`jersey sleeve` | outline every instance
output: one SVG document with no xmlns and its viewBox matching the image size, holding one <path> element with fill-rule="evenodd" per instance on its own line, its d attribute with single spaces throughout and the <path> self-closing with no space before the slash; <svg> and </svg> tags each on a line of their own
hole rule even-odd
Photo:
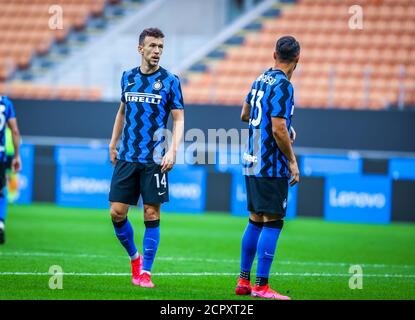
<svg viewBox="0 0 415 320">
<path fill-rule="evenodd" d="M 273 92 L 273 96 L 270 102 L 272 107 L 271 116 L 274 117 L 279 117 L 287 119 L 291 116 L 292 112 L 293 104 L 292 105 L 293 97 L 293 86 L 288 80 L 284 80 L 274 87 Z"/>
<path fill-rule="evenodd" d="M 124 94 L 124 79 L 125 71 L 124 71 L 121 78 L 121 102 L 125 103 L 126 102 Z"/>
<path fill-rule="evenodd" d="M 247 104 L 251 104 L 250 103 L 252 96 L 251 90 L 250 90 L 245 99 L 245 101 Z"/>
<path fill-rule="evenodd" d="M 255 82 L 254 82 L 250 89 L 248 94 L 247 95 L 245 99 L 245 102 L 250 105 L 252 97 L 252 90 L 254 87 Z"/>
<path fill-rule="evenodd" d="M 6 107 L 5 113 L 6 119 L 7 122 L 8 120 L 16 117 L 15 114 L 14 107 L 12 101 L 7 97 L 6 96 L 4 100 Z"/>
<path fill-rule="evenodd" d="M 169 106 L 171 110 L 176 109 L 184 109 L 184 105 L 182 92 L 179 78 L 175 75 L 170 90 L 170 95 Z"/>
</svg>

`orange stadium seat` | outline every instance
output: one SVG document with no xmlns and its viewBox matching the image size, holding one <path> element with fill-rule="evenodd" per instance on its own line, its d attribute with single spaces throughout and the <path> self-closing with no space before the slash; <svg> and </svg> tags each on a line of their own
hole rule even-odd
<svg viewBox="0 0 415 320">
<path fill-rule="evenodd" d="M 97 0 L 92 3 L 90 3 L 90 9 L 93 16 L 101 16 L 103 13 L 105 6 L 105 0 Z"/>
<path fill-rule="evenodd" d="M 54 91 L 50 86 L 38 85 L 33 85 L 26 83 L 5 83 L 12 75 L 15 69 L 25 69 L 29 67 L 34 56 L 47 54 L 53 42 L 64 42 L 72 28 L 81 29 L 85 27 L 89 16 L 102 16 L 107 0 L 12 0 L 0 0 L 0 85 L 0 91 L 13 96 L 51 99 Z M 64 99 L 78 99 L 83 98 L 89 100 L 99 99 L 102 94 L 100 88 L 89 88 L 84 90 L 80 88 L 60 88 L 55 96 Z M 64 7 L 64 29 L 53 30 L 49 28 L 50 15 L 49 10 L 50 6 L 55 4 Z M 111 1 L 112 4 L 120 1 Z"/>
<path fill-rule="evenodd" d="M 210 103 L 215 102 L 239 105 L 252 82 L 259 73 L 272 65 L 272 52 L 276 39 L 283 35 L 290 34 L 298 39 L 302 48 L 300 64 L 292 79 L 296 92 L 296 104 L 306 107 L 369 108 L 375 110 L 397 103 L 400 88 L 405 87 L 405 102 L 415 103 L 415 3 L 411 0 L 384 0 L 380 1 L 354 0 L 300 0 L 295 4 L 284 9 L 280 18 L 262 19 L 263 26 L 261 30 L 247 34 L 242 45 L 229 49 L 224 59 L 216 63 L 216 70 L 207 84 L 219 84 L 223 89 L 218 88 L 214 100 L 207 94 L 197 95 L 197 88 L 200 84 L 192 76 L 184 87 L 184 94 L 187 102 Z M 363 29 L 349 29 L 349 22 L 351 15 L 348 8 L 353 5 L 361 5 L 364 9 Z"/>
<path fill-rule="evenodd" d="M 0 60 L 0 81 L 4 81 L 11 75 L 14 70 L 14 65 L 13 60 L 9 58 L 5 58 L 1 57 Z"/>
<path fill-rule="evenodd" d="M 96 87 L 86 88 L 78 86 L 62 87 L 58 87 L 50 85 L 35 84 L 28 82 L 14 82 L 8 83 L 4 82 L 0 82 L 0 92 L 1 92 L 12 97 L 39 99 L 52 99 L 75 100 L 98 100 L 102 99 L 102 92 L 100 88 Z"/>
</svg>

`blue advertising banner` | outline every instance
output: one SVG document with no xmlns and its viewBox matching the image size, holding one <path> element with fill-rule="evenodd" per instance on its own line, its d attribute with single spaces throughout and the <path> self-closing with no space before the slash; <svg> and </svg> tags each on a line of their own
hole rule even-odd
<svg viewBox="0 0 415 320">
<path fill-rule="evenodd" d="M 70 146 L 64 145 L 66 146 L 56 146 L 55 151 L 55 159 L 58 165 L 77 164 L 105 164 L 109 163 L 109 152 L 107 147 L 103 147 L 75 146 L 76 145 Z"/>
<path fill-rule="evenodd" d="M 206 197 L 206 185 L 207 173 L 205 168 L 199 167 L 194 167 L 182 165 L 176 165 L 171 172 L 170 171 L 168 176 L 169 190 L 169 202 L 163 204 L 161 210 L 163 211 L 181 213 L 203 213 L 205 209 Z"/>
<path fill-rule="evenodd" d="M 95 208 L 109 208 L 108 196 L 113 168 L 109 161 L 107 148 L 69 147 L 59 147 L 56 149 L 57 171 L 56 196 L 56 203 L 61 206 Z"/>
<path fill-rule="evenodd" d="M 325 189 L 325 210 L 324 215 L 326 220 L 333 221 L 364 223 L 375 223 L 386 224 L 390 222 L 391 216 L 391 182 L 390 178 L 381 176 L 364 176 L 338 175 L 336 176 L 330 176 L 326 178 Z"/>
<path fill-rule="evenodd" d="M 28 204 L 32 202 L 33 187 L 34 167 L 34 145 L 22 144 L 21 146 L 21 150 L 22 170 L 18 174 L 17 178 L 18 184 L 18 189 L 16 193 L 14 201 L 19 204 Z M 9 193 L 13 192 L 11 189 Z"/>
<path fill-rule="evenodd" d="M 56 201 L 57 205 L 73 207 L 100 208 L 109 208 L 108 196 L 113 168 L 110 164 L 106 165 L 91 165 L 62 165 L 57 167 L 57 180 Z"/>
<path fill-rule="evenodd" d="M 289 185 L 288 194 L 288 199 L 286 215 L 286 219 L 291 219 L 296 217 L 297 209 L 297 201 L 298 195 L 297 197 L 298 191 L 298 185 L 297 183 L 294 187 L 290 187 Z"/>
<path fill-rule="evenodd" d="M 217 172 L 227 173 L 226 172 L 232 173 L 234 172 L 239 174 L 242 175 L 243 171 L 241 154 L 238 152 L 232 152 L 219 150 L 216 154 L 216 162 L 215 167 Z"/>
<path fill-rule="evenodd" d="M 393 177 L 393 179 L 402 179 L 415 180 L 415 159 L 408 159 L 399 158 L 395 159 L 391 159 L 389 162 L 389 175 Z"/>
<path fill-rule="evenodd" d="M 245 177 L 239 172 L 234 172 L 232 176 L 231 197 L 230 201 L 231 207 L 231 214 L 237 216 L 249 216 L 249 213 L 247 209 L 247 198 L 245 181 Z"/>
<path fill-rule="evenodd" d="M 242 174 L 238 172 L 234 172 L 232 177 L 231 198 L 231 214 L 237 216 L 249 216 L 249 213 L 247 209 L 247 198 L 246 191 L 245 178 Z M 297 202 L 298 184 L 293 187 L 289 187 L 288 192 L 286 219 L 290 219 L 296 217 L 297 206 Z"/>
<path fill-rule="evenodd" d="M 301 158 L 300 163 L 300 171 L 302 175 L 309 176 L 325 176 L 335 174 L 362 174 L 362 158 L 353 158 L 338 156 L 328 156 L 310 155 L 306 155 Z"/>
</svg>

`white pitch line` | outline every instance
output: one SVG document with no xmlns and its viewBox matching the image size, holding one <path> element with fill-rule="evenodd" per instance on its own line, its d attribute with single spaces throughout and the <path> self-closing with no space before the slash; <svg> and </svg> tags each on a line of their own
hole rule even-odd
<svg viewBox="0 0 415 320">
<path fill-rule="evenodd" d="M 102 255 L 86 254 L 79 254 L 63 253 L 43 252 L 0 252 L 0 257 L 1 255 L 8 256 L 14 256 L 18 257 L 21 256 L 25 257 L 27 256 L 32 257 L 30 256 L 37 257 L 70 257 L 91 258 L 110 258 L 111 256 Z M 117 256 L 120 257 L 122 256 Z"/>
<path fill-rule="evenodd" d="M 320 266 L 347 267 L 351 265 L 360 265 L 361 267 L 376 268 L 392 268 L 415 269 L 415 265 L 397 264 L 380 264 L 360 263 L 356 262 L 352 263 L 342 262 L 331 262 L 293 261 L 277 260 L 275 262 L 276 264 L 285 265 Z M 0 252 L 0 256 L 14 256 L 18 257 L 21 256 L 25 257 L 29 256 L 46 257 L 74 257 L 91 259 L 100 258 L 110 259 L 119 258 L 127 258 L 126 256 L 116 255 L 112 256 L 104 255 L 99 255 L 84 253 L 86 254 L 57 253 L 49 252 Z M 180 257 L 158 257 L 155 259 L 162 261 L 181 261 L 215 263 L 239 263 L 240 259 L 218 259 L 206 258 Z"/>
<path fill-rule="evenodd" d="M 287 265 L 292 265 L 315 266 L 329 266 L 344 267 L 348 267 L 352 265 L 359 265 L 363 267 L 384 268 L 394 267 L 399 268 L 411 268 L 415 269 L 415 265 L 405 265 L 383 264 L 373 264 L 357 263 L 335 262 L 314 262 L 292 261 L 278 260 L 278 258 L 275 262 L 276 264 Z M 185 261 L 206 262 L 219 263 L 221 262 L 238 263 L 241 261 L 237 259 L 212 259 L 196 258 L 174 257 L 158 257 L 157 260 L 172 261 Z"/>
<path fill-rule="evenodd" d="M 85 276 L 89 277 L 114 276 L 131 276 L 131 273 L 85 273 L 81 272 L 79 273 L 75 272 L 57 273 L 52 274 L 47 272 L 0 272 L 0 276 L 53 276 L 61 275 L 64 276 Z M 183 277 L 190 276 L 188 277 L 207 276 L 238 276 L 240 273 L 218 272 L 198 272 L 182 273 L 178 272 L 168 273 L 170 272 L 165 273 L 154 273 L 153 276 L 176 276 Z M 273 273 L 270 275 L 281 276 L 306 277 L 350 277 L 350 274 L 338 273 Z M 363 274 L 363 277 L 388 278 L 415 278 L 415 274 L 407 274 L 409 275 L 401 274 Z"/>
</svg>

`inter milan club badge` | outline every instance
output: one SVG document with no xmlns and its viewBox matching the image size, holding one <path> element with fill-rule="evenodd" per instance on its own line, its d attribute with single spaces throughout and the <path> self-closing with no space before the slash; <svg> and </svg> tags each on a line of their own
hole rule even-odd
<svg viewBox="0 0 415 320">
<path fill-rule="evenodd" d="M 156 90 L 160 90 L 162 87 L 162 82 L 159 80 L 153 84 L 153 89 Z"/>
</svg>

